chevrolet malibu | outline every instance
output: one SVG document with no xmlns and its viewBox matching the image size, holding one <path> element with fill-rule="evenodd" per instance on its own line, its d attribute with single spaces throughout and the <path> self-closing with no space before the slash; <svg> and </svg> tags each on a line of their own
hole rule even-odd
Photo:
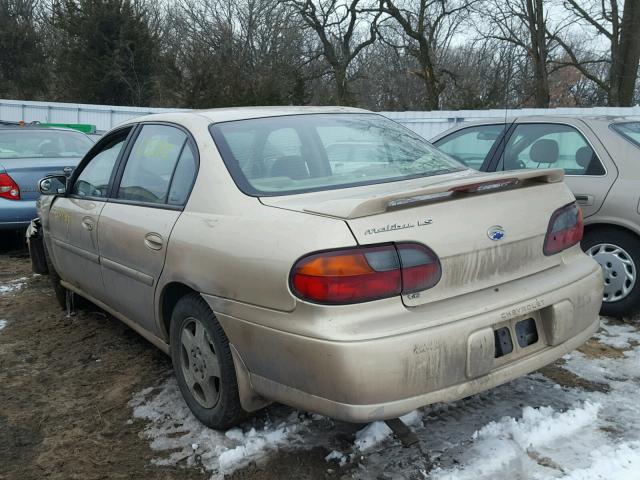
<svg viewBox="0 0 640 480">
<path fill-rule="evenodd" d="M 29 242 L 36 270 L 50 274 L 61 305 L 79 294 L 111 313 L 171 356 L 180 389 L 195 416 L 208 426 L 224 430 L 273 400 L 354 423 L 393 418 L 430 403 L 457 399 L 491 388 L 546 365 L 585 342 L 598 328 L 603 286 L 600 265 L 581 251 L 582 214 L 558 169 L 481 173 L 467 168 L 398 124 L 364 110 L 341 108 L 239 108 L 153 115 L 132 120 L 108 132 L 86 155 L 70 179 L 55 175 L 42 179 L 39 217 L 29 228 Z"/>
</svg>

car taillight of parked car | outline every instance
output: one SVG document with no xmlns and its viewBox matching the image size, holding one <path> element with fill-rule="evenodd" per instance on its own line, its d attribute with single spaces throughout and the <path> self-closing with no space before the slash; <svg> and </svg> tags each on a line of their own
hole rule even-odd
<svg viewBox="0 0 640 480">
<path fill-rule="evenodd" d="M 397 243 L 335 250 L 311 254 L 300 259 L 293 267 L 290 280 L 292 291 L 302 299 L 317 303 L 334 305 L 358 303 L 426 290 L 437 284 L 441 276 L 441 267 L 437 255 L 426 246 L 416 243 Z"/>
<path fill-rule="evenodd" d="M 547 233 L 545 239 L 543 251 L 545 255 L 549 256 L 564 250 L 579 243 L 583 236 L 584 227 L 583 222 L 583 214 L 581 208 L 574 202 L 555 211 L 550 220 Z"/>
<path fill-rule="evenodd" d="M 4 173 L 0 173 L 0 198 L 3 198 L 11 200 L 20 200 L 20 190 L 17 184 L 8 174 Z"/>
</svg>

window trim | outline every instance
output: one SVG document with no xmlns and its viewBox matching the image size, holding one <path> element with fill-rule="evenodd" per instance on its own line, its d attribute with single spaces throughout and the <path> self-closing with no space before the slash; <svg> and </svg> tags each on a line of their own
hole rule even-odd
<svg viewBox="0 0 640 480">
<path fill-rule="evenodd" d="M 111 193 L 116 172 L 124 154 L 128 147 L 132 134 L 136 129 L 136 124 L 127 124 L 110 132 L 98 140 L 91 149 L 87 152 L 74 171 L 68 182 L 68 187 L 64 196 L 68 198 L 93 200 L 94 201 L 108 202 L 109 197 Z M 114 166 L 109 179 L 107 195 L 103 197 L 89 196 L 84 196 L 71 193 L 78 178 L 87 166 L 100 152 L 95 151 L 99 150 L 115 136 L 128 129 L 130 130 L 124 140 L 124 144 L 115 161 Z"/>
<path fill-rule="evenodd" d="M 109 203 L 146 207 L 178 211 L 183 211 L 189 200 L 199 173 L 200 163 L 200 157 L 197 145 L 190 131 L 185 127 L 176 123 L 161 121 L 148 121 L 135 124 L 135 134 L 129 138 L 123 155 L 120 159 L 116 169 L 116 173 L 109 190 L 109 194 L 106 200 Z M 116 198 L 117 192 L 127 163 L 128 163 L 131 151 L 142 129 L 145 125 L 157 125 L 173 127 L 182 131 L 186 136 L 186 141 L 181 150 L 173 170 L 169 186 L 168 193 L 173 182 L 173 178 L 178 163 L 185 146 L 189 144 L 192 149 L 196 166 L 193 178 L 187 195 L 183 204 L 179 205 L 173 205 L 166 203 L 162 203 L 146 202 Z"/>
<path fill-rule="evenodd" d="M 602 161 L 601 156 L 598 151 L 594 146 L 593 143 L 585 133 L 583 129 L 576 125 L 568 122 L 549 120 L 526 120 L 522 121 L 518 121 L 514 122 L 513 127 L 505 141 L 503 143 L 502 149 L 494 155 L 495 158 L 491 165 L 492 171 L 497 172 L 497 168 L 499 164 L 502 154 L 506 148 L 507 144 L 519 125 L 538 124 L 562 125 L 570 127 L 576 130 L 584 139 L 591 148 L 603 168 L 605 173 L 602 175 L 570 174 L 565 173 L 565 177 L 579 178 L 583 177 L 590 178 L 602 178 L 608 176 L 609 171 L 605 162 Z"/>
</svg>

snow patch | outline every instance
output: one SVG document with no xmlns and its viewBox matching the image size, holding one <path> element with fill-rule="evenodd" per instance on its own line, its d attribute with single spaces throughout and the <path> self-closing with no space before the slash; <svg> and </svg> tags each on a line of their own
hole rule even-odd
<svg viewBox="0 0 640 480">
<path fill-rule="evenodd" d="M 599 342 L 617 349 L 625 349 L 629 348 L 633 345 L 638 345 L 640 342 L 640 331 L 632 325 L 624 324 L 613 324 L 604 320 L 601 326 L 602 331 L 597 333 L 595 336 Z"/>
<path fill-rule="evenodd" d="M 148 388 L 134 395 L 129 404 L 133 409 L 133 417 L 149 422 L 141 435 L 151 440 L 151 448 L 161 453 L 160 457 L 153 460 L 155 465 L 175 465 L 182 462 L 188 466 L 200 466 L 212 473 L 214 477 L 221 477 L 262 458 L 283 446 L 295 444 L 299 437 L 299 432 L 303 431 L 311 421 L 306 415 L 295 412 L 261 421 L 254 417 L 242 425 L 224 432 L 219 432 L 203 426 L 192 414 L 184 401 L 174 378 L 172 377 L 159 388 Z"/>
<path fill-rule="evenodd" d="M 11 280 L 7 283 L 3 284 L 0 284 L 0 294 L 6 294 L 14 292 L 24 287 L 28 281 L 28 277 L 22 277 L 17 279 Z"/>
<path fill-rule="evenodd" d="M 570 438 L 582 429 L 596 421 L 600 408 L 598 404 L 587 402 L 581 406 L 564 412 L 558 412 L 550 407 L 535 408 L 525 407 L 522 412 L 522 418 L 506 417 L 497 422 L 491 422 L 473 434 L 472 438 L 474 442 L 467 455 L 468 459 L 463 467 L 437 472 L 433 478 L 437 480 L 475 480 L 480 473 L 481 478 L 492 476 L 513 468 L 514 463 L 529 458 L 531 450 L 550 445 L 563 439 Z"/>
<path fill-rule="evenodd" d="M 635 442 L 623 443 L 615 448 L 607 445 L 600 449 L 595 450 L 591 453 L 592 461 L 589 468 L 575 470 L 569 474 L 563 477 L 563 480 L 583 480 L 604 479 L 627 480 L 636 480 L 639 478 L 640 466 L 640 442 L 636 441 Z"/>
<path fill-rule="evenodd" d="M 368 425 L 356 433 L 355 446 L 359 451 L 366 451 L 379 444 L 392 434 L 392 430 L 382 421 L 377 421 Z"/>
<path fill-rule="evenodd" d="M 7 323 L 7 321 L 3 319 L 0 319 L 0 331 L 4 329 L 6 327 Z"/>
</svg>

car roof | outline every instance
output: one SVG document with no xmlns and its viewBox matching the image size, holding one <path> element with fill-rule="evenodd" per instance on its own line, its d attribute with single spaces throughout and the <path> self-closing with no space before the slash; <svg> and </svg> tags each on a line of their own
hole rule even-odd
<svg viewBox="0 0 640 480">
<path fill-rule="evenodd" d="M 556 114 L 552 115 L 526 115 L 516 116 L 498 117 L 476 118 L 469 121 L 464 121 L 455 127 L 464 125 L 465 127 L 475 125 L 481 125 L 501 123 L 511 123 L 515 121 L 547 121 L 576 120 L 583 121 L 587 123 L 594 122 L 598 122 L 610 124 L 611 123 L 629 121 L 640 121 L 640 116 L 626 116 L 604 115 L 573 115 Z"/>
<path fill-rule="evenodd" d="M 153 121 L 174 121 L 180 123 L 191 118 L 198 117 L 205 119 L 212 123 L 258 118 L 293 115 L 316 114 L 359 113 L 375 113 L 367 110 L 349 107 L 329 106 L 325 107 L 311 106 L 264 106 L 260 107 L 233 107 L 202 110 L 193 110 L 178 112 L 171 112 L 147 115 L 130 119 L 125 122 L 121 125 L 133 123 Z"/>
</svg>

